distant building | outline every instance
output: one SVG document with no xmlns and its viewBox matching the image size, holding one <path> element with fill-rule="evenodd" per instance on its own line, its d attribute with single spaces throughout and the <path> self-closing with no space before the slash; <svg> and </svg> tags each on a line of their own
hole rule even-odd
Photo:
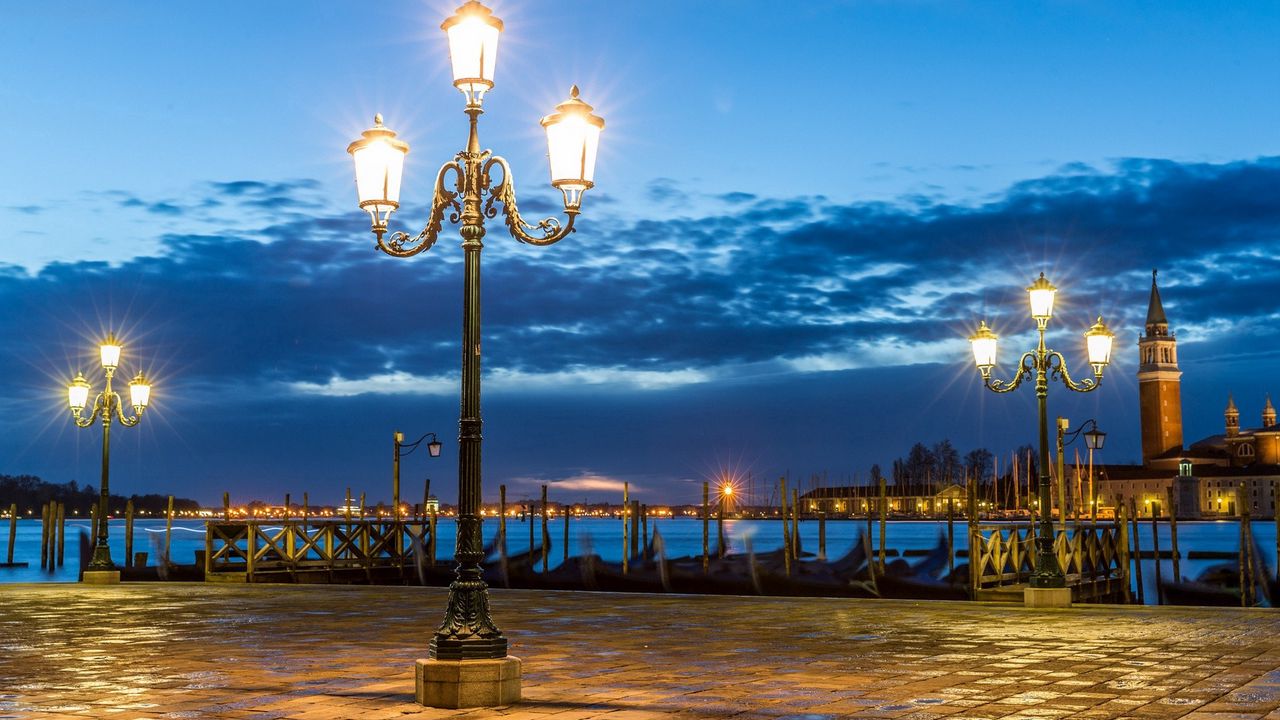
<svg viewBox="0 0 1280 720">
<path fill-rule="evenodd" d="M 1276 510 L 1276 484 L 1280 482 L 1280 432 L 1271 398 L 1267 396 L 1259 428 L 1240 429 L 1239 411 L 1230 393 L 1224 415 L 1224 433 L 1201 439 L 1184 448 L 1180 381 L 1182 373 L 1177 362 L 1177 337 L 1170 331 L 1154 272 L 1144 332 L 1138 343 L 1140 359 L 1138 374 L 1143 463 L 1139 465 L 1102 465 L 1098 471 L 1098 505 L 1106 507 L 1134 498 L 1140 515 L 1167 515 L 1176 498 L 1179 517 L 1191 518 L 1239 515 L 1246 508 L 1254 517 L 1273 517 Z"/>
<path fill-rule="evenodd" d="M 889 513 L 900 515 L 934 515 L 946 513 L 949 503 L 953 503 L 957 515 L 963 514 L 965 506 L 965 488 L 959 485 L 952 484 L 941 487 L 920 483 L 905 484 L 889 484 L 886 488 L 886 499 Z M 830 515 L 857 515 L 878 511 L 879 489 L 874 485 L 855 485 L 857 486 L 820 487 L 801 495 L 800 511 L 807 514 L 822 513 Z"/>
</svg>

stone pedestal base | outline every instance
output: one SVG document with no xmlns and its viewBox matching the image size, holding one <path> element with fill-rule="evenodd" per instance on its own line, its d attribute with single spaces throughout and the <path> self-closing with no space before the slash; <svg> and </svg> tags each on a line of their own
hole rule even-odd
<svg viewBox="0 0 1280 720">
<path fill-rule="evenodd" d="M 516 703 L 521 699 L 521 662 L 517 657 L 508 656 L 502 659 L 453 661 L 429 659 L 418 659 L 416 666 L 416 700 L 419 704 L 430 707 L 455 709 L 459 708 L 504 706 Z"/>
<path fill-rule="evenodd" d="M 1024 589 L 1024 606 L 1031 608 L 1067 608 L 1072 606 L 1072 594 L 1070 588 L 1033 588 L 1029 587 Z"/>
<path fill-rule="evenodd" d="M 121 573 L 117 570 L 85 570 L 83 574 L 82 582 L 85 584 L 100 585 L 120 584 L 121 580 Z"/>
</svg>

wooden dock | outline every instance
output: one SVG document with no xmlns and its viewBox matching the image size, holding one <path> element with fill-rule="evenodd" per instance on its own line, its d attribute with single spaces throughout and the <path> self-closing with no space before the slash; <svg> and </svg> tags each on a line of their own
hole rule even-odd
<svg viewBox="0 0 1280 720">
<path fill-rule="evenodd" d="M 416 580 L 415 559 L 429 544 L 429 521 L 401 521 L 379 520 L 303 522 L 299 520 L 269 521 L 212 521 L 206 524 L 205 577 L 207 582 L 253 583 L 383 583 Z"/>
<path fill-rule="evenodd" d="M 1055 530 L 1055 549 L 1074 602 L 1089 603 L 1120 603 L 1129 601 L 1129 559 L 1127 527 L 1122 523 L 1084 523 L 1068 525 Z M 1035 552 L 1035 530 L 1032 524 L 1020 525 L 972 523 L 969 530 L 971 597 L 976 600 L 991 601 L 1023 602 L 1023 590 L 1027 587 L 1034 568 Z"/>
</svg>

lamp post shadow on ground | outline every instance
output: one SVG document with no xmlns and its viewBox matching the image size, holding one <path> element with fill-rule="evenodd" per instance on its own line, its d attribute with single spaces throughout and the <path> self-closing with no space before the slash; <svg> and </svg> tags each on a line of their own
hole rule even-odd
<svg viewBox="0 0 1280 720">
<path fill-rule="evenodd" d="M 137 426 L 149 402 L 151 386 L 142 373 L 138 373 L 130 383 L 130 401 L 134 414 L 125 416 L 121 398 L 112 388 L 112 382 L 121 358 L 123 346 L 111 333 L 107 337 L 99 347 L 99 357 L 105 376 L 105 389 L 94 397 L 90 414 L 85 417 L 84 412 L 88 406 L 91 386 L 82 373 L 78 373 L 68 387 L 68 402 L 75 424 L 81 428 L 88 428 L 101 419 L 103 434 L 100 489 L 96 538 L 90 563 L 82 572 L 82 581 L 88 584 L 114 584 L 120 582 L 120 573 L 111 559 L 108 541 L 110 442 L 111 427 L 116 420 L 126 427 Z"/>
<path fill-rule="evenodd" d="M 450 588 L 445 618 L 430 640 L 428 658 L 417 663 L 417 701 L 427 706 L 452 708 L 506 705 L 520 699 L 521 662 L 507 654 L 508 641 L 490 616 L 487 588 L 481 577 L 482 545 L 481 525 L 480 294 L 480 256 L 486 221 L 501 212 L 509 234 L 520 242 L 540 246 L 552 244 L 572 234 L 584 192 L 592 187 L 598 144 L 604 122 L 572 87 L 569 98 L 541 121 L 547 136 L 552 186 L 562 191 L 565 222 L 553 217 L 530 223 L 517 210 L 513 176 L 506 160 L 481 147 L 477 132 L 485 93 L 493 88 L 498 42 L 504 24 L 484 4 L 470 0 L 440 26 L 447 33 L 455 87 L 465 95 L 469 132 L 466 147 L 438 170 L 427 225 L 416 237 L 400 231 L 387 235 L 389 215 L 398 208 L 404 159 L 410 148 L 375 115 L 375 124 L 347 148 L 353 158 L 360 207 L 369 213 L 378 248 L 393 257 L 408 258 L 428 250 L 436 242 L 447 212 L 450 223 L 460 224 L 464 262 L 461 403 L 459 426 L 459 485 L 456 545 L 457 576 Z"/>
<path fill-rule="evenodd" d="M 1036 348 L 1021 355 L 1013 380 L 1005 381 L 991 377 L 995 365 L 998 336 L 983 321 L 970 339 L 975 362 L 986 387 L 996 393 L 1008 393 L 1019 387 L 1024 380 L 1034 377 L 1038 409 L 1039 453 L 1039 476 L 1038 491 L 1039 519 L 1035 541 L 1035 568 L 1026 591 L 1025 603 L 1032 606 L 1070 606 L 1071 595 L 1054 548 L 1047 406 L 1048 381 L 1059 378 L 1068 389 L 1078 392 L 1090 392 L 1098 388 L 1105 368 L 1109 363 L 1114 335 L 1100 318 L 1085 334 L 1086 348 L 1095 378 L 1077 382 L 1070 377 L 1064 355 L 1046 347 L 1045 336 L 1047 325 L 1052 315 L 1057 289 L 1042 274 L 1027 289 L 1032 317 L 1038 326 L 1038 343 Z"/>
</svg>

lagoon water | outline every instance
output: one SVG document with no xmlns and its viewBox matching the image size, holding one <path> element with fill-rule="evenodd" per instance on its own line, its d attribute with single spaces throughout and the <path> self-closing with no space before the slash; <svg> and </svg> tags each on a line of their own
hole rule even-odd
<svg viewBox="0 0 1280 720">
<path fill-rule="evenodd" d="M 0 568 L 0 582 L 75 582 L 79 573 L 78 536 L 90 532 L 87 520 L 68 520 L 65 565 L 51 572 L 39 568 L 40 520 L 19 519 L 13 560 L 29 562 L 28 568 Z M 1179 522 L 1178 527 L 1182 575 L 1193 578 L 1210 565 L 1235 562 L 1220 560 L 1187 560 L 1187 551 L 1237 552 L 1239 545 L 1239 527 L 1236 521 Z M 570 521 L 570 556 L 593 552 L 607 560 L 618 561 L 622 558 L 622 521 L 617 519 L 575 518 Z M 781 524 L 776 520 L 726 520 L 725 527 L 730 552 L 767 552 L 782 547 Z M 683 518 L 650 520 L 650 533 L 656 527 L 663 538 L 669 557 L 701 555 L 703 526 L 699 520 Z M 886 547 L 898 550 L 922 550 L 935 546 L 946 533 L 946 521 L 889 521 Z M 172 550 L 174 563 L 193 564 L 196 550 L 204 549 L 204 520 L 177 520 L 173 525 Z M 865 520 L 833 520 L 826 522 L 827 556 L 837 558 L 849 551 L 866 527 Z M 134 552 L 148 552 L 151 565 L 163 547 L 164 520 L 140 519 L 135 520 Z M 1265 563 L 1275 573 L 1277 542 L 1273 521 L 1255 521 L 1252 528 Z M 508 521 L 508 552 L 514 555 L 529 548 L 529 524 L 516 518 Z M 443 561 L 452 558 L 455 528 L 452 519 L 439 518 L 437 556 Z M 113 518 L 110 525 L 110 542 L 113 560 L 120 566 L 124 560 L 124 522 Z M 563 520 L 555 518 L 548 524 L 553 546 L 549 566 L 556 567 L 562 559 Z M 803 550 L 815 553 L 818 547 L 818 522 L 801 521 L 801 544 Z M 1147 603 L 1155 602 L 1155 559 L 1141 563 Z M 1150 521 L 1140 523 L 1140 540 L 1143 551 L 1152 550 Z M 483 526 L 486 543 L 497 534 L 498 522 L 487 518 Z M 957 549 L 965 548 L 965 522 L 955 523 Z M 1160 524 L 1160 549 L 1170 550 L 1168 524 Z M 8 520 L 0 521 L 0 547 L 7 551 Z M 1172 577 L 1172 560 L 1161 560 L 1161 573 L 1166 580 Z M 715 552 L 716 526 L 710 523 L 710 546 Z M 540 520 L 534 517 L 535 546 L 540 535 Z"/>
</svg>

